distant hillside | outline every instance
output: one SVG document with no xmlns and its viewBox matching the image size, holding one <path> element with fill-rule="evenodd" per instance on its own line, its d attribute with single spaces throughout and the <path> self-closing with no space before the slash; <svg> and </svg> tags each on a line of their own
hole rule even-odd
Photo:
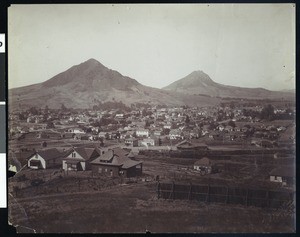
<svg viewBox="0 0 300 237">
<path fill-rule="evenodd" d="M 167 86 L 163 88 L 165 90 L 187 94 L 192 95 L 207 95 L 215 97 L 222 97 L 243 98 L 260 99 L 267 98 L 271 99 L 276 98 L 292 98 L 294 94 L 289 91 L 280 91 L 282 92 L 275 91 L 271 91 L 261 88 L 244 88 L 240 87 L 223 85 L 215 82 L 205 73 L 202 71 L 195 71 L 183 78 L 174 82 Z"/>
<path fill-rule="evenodd" d="M 212 99 L 205 96 L 196 95 L 192 96 L 185 94 L 148 87 L 143 85 L 131 78 L 122 75 L 118 72 L 107 68 L 95 59 L 90 59 L 85 62 L 76 65 L 65 71 L 42 83 L 13 89 L 9 90 L 9 105 L 11 110 L 22 108 L 26 108 L 34 106 L 39 107 L 43 107 L 47 105 L 50 108 L 60 108 L 62 103 L 69 108 L 91 108 L 100 102 L 111 101 L 120 101 L 127 105 L 134 103 L 166 104 L 167 105 L 183 105 L 200 106 L 217 104 L 219 100 L 215 98 Z"/>
</svg>

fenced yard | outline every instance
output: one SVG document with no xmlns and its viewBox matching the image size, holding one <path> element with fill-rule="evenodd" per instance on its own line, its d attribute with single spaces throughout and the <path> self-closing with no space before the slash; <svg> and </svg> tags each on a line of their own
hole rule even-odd
<svg viewBox="0 0 300 237">
<path fill-rule="evenodd" d="M 264 190 L 244 188 L 239 187 L 221 186 L 204 185 L 184 184 L 176 184 L 174 182 L 170 183 L 158 183 L 157 188 L 157 198 L 170 199 L 195 200 L 203 202 L 207 202 L 229 204 L 233 204 L 247 206 L 251 206 L 273 208 L 288 208 L 286 207 L 294 208 L 295 192 L 286 190 Z"/>
</svg>

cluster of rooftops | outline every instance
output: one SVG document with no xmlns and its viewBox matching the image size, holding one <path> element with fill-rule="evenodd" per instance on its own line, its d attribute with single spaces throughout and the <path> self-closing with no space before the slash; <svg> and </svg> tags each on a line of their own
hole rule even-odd
<svg viewBox="0 0 300 237">
<path fill-rule="evenodd" d="M 44 150 L 37 151 L 30 156 L 28 160 L 28 167 L 34 169 L 46 169 L 52 167 L 59 167 L 60 164 L 63 170 L 85 170 L 92 169 L 92 166 L 111 167 L 117 167 L 121 169 L 130 169 L 142 164 L 142 161 L 133 160 L 133 155 L 132 153 L 118 147 L 117 148 L 102 150 L 96 147 L 74 147 L 67 150 L 60 151 L 56 148 L 52 148 Z"/>
</svg>

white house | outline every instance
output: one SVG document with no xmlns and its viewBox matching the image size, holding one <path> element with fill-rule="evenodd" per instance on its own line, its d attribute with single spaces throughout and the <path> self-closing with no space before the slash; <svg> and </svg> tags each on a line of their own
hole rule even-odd
<svg viewBox="0 0 300 237">
<path fill-rule="evenodd" d="M 32 169 L 44 169 L 52 167 L 61 165 L 62 155 L 64 155 L 55 148 L 51 148 L 51 149 L 42 150 L 38 151 L 34 154 L 28 159 L 28 167 Z"/>
<path fill-rule="evenodd" d="M 136 132 L 136 136 L 141 137 L 149 137 L 149 130 L 147 129 L 137 129 Z"/>
<path fill-rule="evenodd" d="M 183 135 L 181 131 L 177 129 L 171 129 L 171 131 L 169 133 L 169 138 L 172 140 L 183 139 Z"/>
<path fill-rule="evenodd" d="M 147 146 L 145 147 L 151 146 L 155 146 L 156 144 L 155 143 L 155 139 L 151 138 L 144 138 L 140 143 L 141 146 Z"/>
<path fill-rule="evenodd" d="M 124 118 L 124 114 L 122 113 L 118 113 L 120 114 L 116 114 L 115 117 L 117 119 L 123 119 Z"/>
<path fill-rule="evenodd" d="M 85 133 L 82 129 L 78 128 L 70 128 L 65 131 L 65 132 L 78 134 L 82 134 Z"/>
<path fill-rule="evenodd" d="M 69 151 L 63 159 L 62 162 L 62 166 L 63 170 L 71 170 L 82 171 L 86 170 L 90 168 L 89 163 L 91 161 L 95 159 L 100 155 L 98 151 L 94 148 L 80 147 L 76 148 L 74 148 Z"/>
<path fill-rule="evenodd" d="M 171 129 L 172 125 L 168 123 L 169 124 L 166 124 L 162 127 L 165 129 Z"/>
</svg>

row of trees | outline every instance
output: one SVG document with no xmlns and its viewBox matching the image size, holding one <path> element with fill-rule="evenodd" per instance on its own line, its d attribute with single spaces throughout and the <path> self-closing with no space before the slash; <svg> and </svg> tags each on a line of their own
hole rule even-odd
<svg viewBox="0 0 300 237">
<path fill-rule="evenodd" d="M 250 116 L 253 118 L 257 118 L 270 121 L 277 119 L 293 119 L 294 117 L 293 111 L 290 108 L 286 109 L 284 113 L 281 113 L 275 114 L 275 108 L 271 104 L 267 104 L 269 105 L 264 106 L 261 112 L 252 110 L 250 109 L 246 110 L 246 109 L 243 110 L 243 114 L 246 116 Z"/>
</svg>

